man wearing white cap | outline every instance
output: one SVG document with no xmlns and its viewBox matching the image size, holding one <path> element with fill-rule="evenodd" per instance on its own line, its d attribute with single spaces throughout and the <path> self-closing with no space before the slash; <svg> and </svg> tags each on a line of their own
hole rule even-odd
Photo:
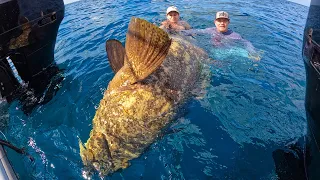
<svg viewBox="0 0 320 180">
<path fill-rule="evenodd" d="M 180 20 L 180 15 L 177 7 L 173 6 L 171 6 L 167 8 L 166 14 L 167 20 L 162 22 L 160 28 L 170 30 L 186 30 L 190 29 L 190 25 L 187 22 L 183 21 Z"/>
<path fill-rule="evenodd" d="M 228 26 L 230 22 L 229 15 L 227 12 L 223 11 L 220 11 L 216 13 L 216 17 L 214 22 L 218 32 L 224 33 L 228 31 Z"/>
<path fill-rule="evenodd" d="M 215 20 L 214 21 L 215 27 L 208 28 L 204 29 L 197 29 L 185 31 L 182 32 L 187 35 L 196 34 L 210 34 L 212 37 L 212 44 L 218 47 L 229 47 L 232 40 L 236 41 L 239 40 L 243 42 L 247 49 L 249 53 L 250 58 L 257 59 L 255 60 L 260 60 L 260 55 L 256 53 L 255 49 L 252 44 L 248 41 L 242 38 L 240 34 L 236 33 L 229 29 L 228 28 L 230 21 L 229 15 L 227 12 L 223 11 L 218 11 L 216 14 Z"/>
</svg>

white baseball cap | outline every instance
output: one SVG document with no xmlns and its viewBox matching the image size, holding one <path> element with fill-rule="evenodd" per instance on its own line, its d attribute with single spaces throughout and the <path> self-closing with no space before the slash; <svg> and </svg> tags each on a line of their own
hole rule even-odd
<svg viewBox="0 0 320 180">
<path fill-rule="evenodd" d="M 229 14 L 227 12 L 223 11 L 218 11 L 216 14 L 216 18 L 214 19 L 222 18 L 229 19 Z"/>
<path fill-rule="evenodd" d="M 166 14 L 170 13 L 171 12 L 175 12 L 179 13 L 178 8 L 174 6 L 171 6 L 167 8 Z"/>
</svg>

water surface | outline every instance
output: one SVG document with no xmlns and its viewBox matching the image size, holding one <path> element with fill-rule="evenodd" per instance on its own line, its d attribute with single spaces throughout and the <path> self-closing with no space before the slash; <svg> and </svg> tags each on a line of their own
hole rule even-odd
<svg viewBox="0 0 320 180">
<path fill-rule="evenodd" d="M 301 57 L 302 35 L 308 9 L 308 7 L 286 1 L 272 0 L 268 1 L 238 0 L 231 2 L 226 0 L 208 1 L 183 0 L 178 2 L 157 0 L 149 1 L 117 1 L 83 0 L 66 5 L 65 17 L 59 29 L 55 51 L 55 59 L 59 67 L 65 69 L 65 77 L 61 88 L 53 99 L 47 104 L 39 107 L 28 117 L 23 114 L 18 103 L 13 103 L 10 107 L 9 123 L 4 133 L 11 142 L 19 146 L 24 146 L 35 159 L 32 163 L 25 157 L 9 151 L 9 157 L 21 179 L 82 179 L 82 164 L 79 154 L 78 138 L 86 141 L 92 128 L 92 119 L 103 93 L 114 74 L 109 67 L 105 51 L 105 40 L 110 39 L 117 39 L 124 43 L 126 30 L 131 16 L 137 16 L 158 24 L 165 18 L 165 11 L 167 7 L 174 4 L 179 8 L 183 19 L 189 22 L 193 28 L 205 28 L 213 26 L 213 18 L 217 10 L 224 10 L 230 13 L 231 19 L 230 28 L 239 33 L 264 54 L 259 62 L 248 59 L 244 48 L 235 48 L 223 51 L 213 48 L 205 37 L 197 37 L 199 45 L 208 51 L 216 63 L 209 64 L 212 77 L 206 94 L 203 98 L 193 99 L 186 105 L 185 114 L 174 123 L 171 128 L 178 131 L 167 135 L 152 145 L 150 149 L 139 158 L 133 160 L 130 167 L 121 172 L 116 173 L 109 179 L 259 179 L 276 179 L 276 174 L 272 152 L 296 141 L 305 134 L 306 125 L 304 105 L 305 72 Z"/>
</svg>

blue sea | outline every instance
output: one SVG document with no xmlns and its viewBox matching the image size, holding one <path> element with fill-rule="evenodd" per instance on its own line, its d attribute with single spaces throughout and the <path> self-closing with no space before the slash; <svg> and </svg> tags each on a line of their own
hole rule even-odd
<svg viewBox="0 0 320 180">
<path fill-rule="evenodd" d="M 105 49 L 105 41 L 109 39 L 117 39 L 124 43 L 128 24 L 132 16 L 140 17 L 159 25 L 164 18 L 167 6 L 174 5 L 179 8 L 182 19 L 188 22 L 195 29 L 201 29 L 213 26 L 213 19 L 217 11 L 222 10 L 229 12 L 231 19 L 230 28 L 252 43 L 261 55 L 260 61 L 250 59 L 245 48 L 240 46 L 221 50 L 212 46 L 208 38 L 204 36 L 196 37 L 197 45 L 208 52 L 214 63 L 209 63 L 209 68 L 212 75 L 202 97 L 192 99 L 186 103 L 184 116 L 177 118 L 170 127 L 173 133 L 168 133 L 156 142 L 138 158 L 131 161 L 131 166 L 105 179 L 277 179 L 275 164 L 272 153 L 298 141 L 306 132 L 306 121 L 304 105 L 305 91 L 305 71 L 302 59 L 301 51 L 304 26 L 308 12 L 308 7 L 283 0 L 258 1 L 254 0 L 202 0 L 182 0 L 178 1 L 156 0 L 109 1 L 95 0 L 83 0 L 65 5 L 65 16 L 59 28 L 55 49 L 55 60 L 59 67 L 64 70 L 64 79 L 58 92 L 49 103 L 39 106 L 28 116 L 23 113 L 18 101 L 9 106 L 9 122 L 4 133 L 9 142 L 26 149 L 36 160 L 32 163 L 27 157 L 8 150 L 8 156 L 20 179 L 84 179 L 82 162 L 80 158 L 78 140 L 86 141 L 92 128 L 92 120 L 109 82 L 114 75 L 109 65 Z M 91 179 L 99 179 L 98 175 L 93 175 Z"/>
</svg>

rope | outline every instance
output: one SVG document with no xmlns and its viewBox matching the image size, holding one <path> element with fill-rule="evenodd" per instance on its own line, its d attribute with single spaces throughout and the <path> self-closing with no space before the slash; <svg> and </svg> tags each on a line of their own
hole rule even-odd
<svg viewBox="0 0 320 180">
<path fill-rule="evenodd" d="M 0 144 L 4 146 L 6 146 L 10 148 L 20 154 L 26 155 L 33 163 L 34 159 L 34 158 L 26 152 L 24 148 L 19 148 L 13 145 L 9 142 L 5 140 L 0 139 Z"/>
<path fill-rule="evenodd" d="M 0 132 L 4 137 L 6 139 L 7 141 L 7 139 L 3 132 L 1 130 Z"/>
</svg>

